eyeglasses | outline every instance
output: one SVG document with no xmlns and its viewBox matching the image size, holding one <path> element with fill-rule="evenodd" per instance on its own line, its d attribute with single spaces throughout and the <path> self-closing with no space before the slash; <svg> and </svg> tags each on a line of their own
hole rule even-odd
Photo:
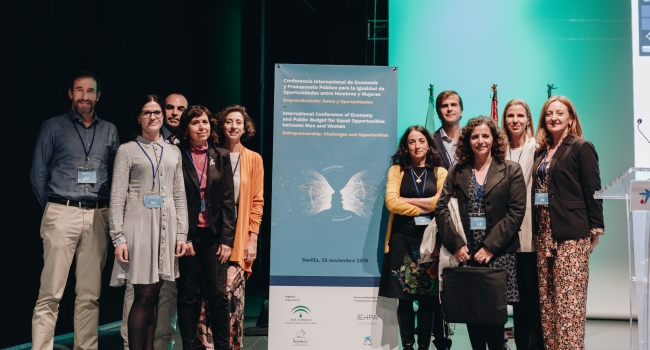
<svg viewBox="0 0 650 350">
<path fill-rule="evenodd" d="M 151 117 L 152 115 L 156 117 L 157 118 L 161 118 L 162 116 L 162 111 L 160 110 L 151 111 L 147 110 L 144 110 L 140 113 L 142 117 Z"/>
</svg>

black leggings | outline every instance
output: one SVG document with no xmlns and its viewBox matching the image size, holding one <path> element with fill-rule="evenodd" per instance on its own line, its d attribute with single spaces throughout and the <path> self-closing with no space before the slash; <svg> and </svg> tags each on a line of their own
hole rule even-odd
<svg viewBox="0 0 650 350">
<path fill-rule="evenodd" d="M 434 313 L 434 302 L 435 298 L 425 298 L 427 299 L 418 300 L 418 312 L 427 312 Z M 400 313 L 414 313 L 413 306 L 413 300 L 399 299 L 398 307 L 397 312 Z"/>
<path fill-rule="evenodd" d="M 500 350 L 504 348 L 504 325 L 495 325 L 473 324 L 467 324 L 467 328 L 470 341 L 473 350 L 485 350 L 486 344 L 489 350 Z"/>
<path fill-rule="evenodd" d="M 128 335 L 129 349 L 134 350 L 138 350 L 153 349 L 153 344 L 155 328 L 157 317 L 157 306 L 159 293 L 163 283 L 163 279 L 153 284 L 134 284 L 134 300 L 128 318 Z"/>
<path fill-rule="evenodd" d="M 438 297 L 419 300 L 418 303 L 418 312 L 433 313 L 434 317 L 433 318 L 432 333 L 435 339 L 436 344 L 446 344 L 447 340 L 446 340 L 448 331 L 446 329 L 446 325 L 443 318 L 440 304 Z M 413 313 L 413 300 L 399 299 L 398 308 L 398 313 Z"/>
</svg>

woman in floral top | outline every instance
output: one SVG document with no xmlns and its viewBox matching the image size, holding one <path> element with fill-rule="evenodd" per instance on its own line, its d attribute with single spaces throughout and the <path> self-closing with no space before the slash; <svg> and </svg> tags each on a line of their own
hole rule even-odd
<svg viewBox="0 0 650 350">
<path fill-rule="evenodd" d="M 546 101 L 540 114 L 537 138 L 538 147 L 535 155 L 534 170 L 534 186 L 533 230 L 536 234 L 537 255 L 543 340 L 545 350 L 584 349 L 587 289 L 589 270 L 589 257 L 604 232 L 604 223 L 602 201 L 594 199 L 593 193 L 601 188 L 598 156 L 592 143 L 583 139 L 583 134 L 577 112 L 572 102 L 564 96 L 553 96 Z"/>
</svg>

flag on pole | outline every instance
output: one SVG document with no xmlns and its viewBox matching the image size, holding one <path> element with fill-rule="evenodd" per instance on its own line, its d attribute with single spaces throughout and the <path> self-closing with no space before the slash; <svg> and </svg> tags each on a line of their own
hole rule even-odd
<svg viewBox="0 0 650 350">
<path fill-rule="evenodd" d="M 492 87 L 492 92 L 491 111 L 490 116 L 497 124 L 498 122 L 498 110 L 497 89 L 497 84 L 493 84 Z"/>
<path fill-rule="evenodd" d="M 547 84 L 548 90 L 547 88 L 547 93 L 548 97 L 546 98 L 551 98 L 552 96 L 552 90 L 557 89 L 557 87 L 554 87 L 554 84 Z"/>
<path fill-rule="evenodd" d="M 428 110 L 425 123 L 425 128 L 431 133 L 436 132 L 435 121 L 436 117 L 437 117 L 435 108 L 434 91 L 434 85 L 430 83 L 429 91 L 429 95 Z"/>
</svg>

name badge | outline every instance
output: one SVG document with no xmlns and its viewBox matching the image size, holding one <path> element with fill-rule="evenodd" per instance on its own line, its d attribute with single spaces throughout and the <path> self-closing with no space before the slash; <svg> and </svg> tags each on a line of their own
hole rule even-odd
<svg viewBox="0 0 650 350">
<path fill-rule="evenodd" d="M 534 203 L 536 205 L 547 205 L 549 204 L 549 200 L 548 193 L 538 192 L 536 194 L 535 192 Z"/>
<path fill-rule="evenodd" d="M 97 172 L 94 170 L 84 169 L 80 169 L 82 170 L 78 170 L 77 177 L 77 183 L 80 184 L 93 184 L 97 183 Z"/>
<path fill-rule="evenodd" d="M 205 202 L 203 198 L 201 198 L 200 201 L 200 211 L 203 212 L 205 211 Z"/>
<path fill-rule="evenodd" d="M 484 230 L 487 228 L 487 224 L 486 217 L 482 214 L 473 214 L 476 216 L 470 216 L 470 230 Z"/>
<path fill-rule="evenodd" d="M 414 218 L 415 224 L 416 226 L 420 226 L 429 225 L 431 222 L 431 218 L 427 216 L 417 216 L 415 217 Z"/>
<path fill-rule="evenodd" d="M 160 195 L 155 195 L 151 194 L 153 195 L 144 195 L 144 206 L 147 208 L 162 208 L 162 196 Z"/>
</svg>

